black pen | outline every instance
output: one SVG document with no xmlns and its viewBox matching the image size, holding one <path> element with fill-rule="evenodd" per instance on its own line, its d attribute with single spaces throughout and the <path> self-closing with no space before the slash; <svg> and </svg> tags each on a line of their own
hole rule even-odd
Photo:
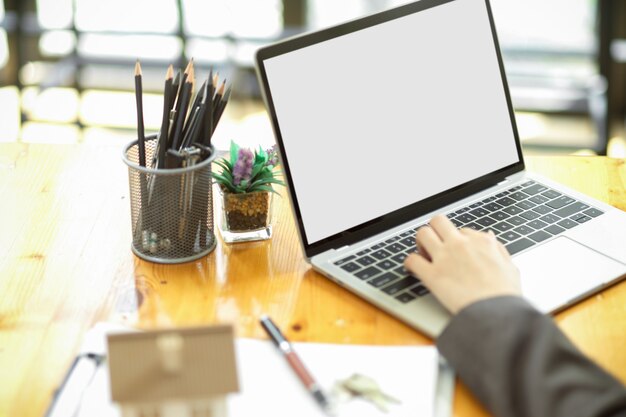
<svg viewBox="0 0 626 417">
<path fill-rule="evenodd" d="M 284 336 L 278 328 L 269 317 L 264 315 L 260 319 L 260 323 L 277 347 L 283 354 L 291 367 L 309 392 L 311 393 L 315 400 L 327 414 L 334 415 L 333 411 L 329 402 L 318 383 L 315 381 L 297 355 L 291 344 Z"/>
</svg>

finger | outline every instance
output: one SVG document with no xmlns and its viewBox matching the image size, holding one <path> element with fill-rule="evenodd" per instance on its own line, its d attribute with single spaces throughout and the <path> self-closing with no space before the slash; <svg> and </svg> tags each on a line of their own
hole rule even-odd
<svg viewBox="0 0 626 417">
<path fill-rule="evenodd" d="M 478 231 L 470 229 L 461 229 L 462 233 L 468 236 L 474 236 L 487 235 L 492 242 L 496 247 L 500 255 L 506 259 L 510 259 L 510 255 L 502 243 L 498 241 L 496 236 L 493 230 L 489 229 L 485 232 L 481 231 Z"/>
<path fill-rule="evenodd" d="M 505 247 L 501 242 L 497 240 L 495 233 L 489 229 L 488 233 L 493 239 L 495 244 L 498 249 L 499 253 L 503 256 L 504 259 L 510 259 L 511 257 L 509 253 Z"/>
<path fill-rule="evenodd" d="M 428 227 L 422 227 L 417 231 L 416 236 L 416 242 L 419 248 L 424 250 L 431 257 L 435 255 L 439 250 L 443 243 L 441 239 L 437 234 L 432 228 L 427 226 Z"/>
<path fill-rule="evenodd" d="M 457 236 L 459 232 L 451 221 L 445 216 L 440 214 L 435 216 L 431 219 L 430 224 L 434 230 L 441 238 L 444 241 L 448 240 Z"/>
<path fill-rule="evenodd" d="M 416 252 L 421 254 L 429 261 L 431 261 L 431 258 L 427 251 L 420 243 L 417 238 L 417 232 L 422 228 L 429 227 L 427 226 L 422 226 L 420 227 L 419 227 L 416 233 L 415 238 L 415 242 Z"/>
<path fill-rule="evenodd" d="M 423 281 L 425 280 L 427 281 L 431 280 L 433 273 L 433 267 L 430 261 L 425 258 L 422 254 L 412 253 L 406 257 L 404 262 L 404 266 L 406 270 L 411 272 L 416 277 Z"/>
<path fill-rule="evenodd" d="M 475 238 L 475 237 L 484 235 L 486 233 L 484 232 L 475 230 L 471 228 L 466 228 L 465 227 L 458 229 L 458 230 L 460 234 L 471 238 Z"/>
</svg>

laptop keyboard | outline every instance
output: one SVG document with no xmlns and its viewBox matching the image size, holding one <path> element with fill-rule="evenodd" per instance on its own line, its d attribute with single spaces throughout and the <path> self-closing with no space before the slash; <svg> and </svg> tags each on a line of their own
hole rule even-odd
<svg viewBox="0 0 626 417">
<path fill-rule="evenodd" d="M 492 230 L 498 239 L 512 255 L 603 214 L 601 210 L 597 209 L 534 181 L 529 181 L 445 215 L 459 228 L 464 227 L 483 231 Z M 408 254 L 416 251 L 415 236 L 417 229 L 424 225 L 420 225 L 334 262 L 336 265 L 402 303 L 407 303 L 427 294 L 428 290 L 419 280 L 408 273 L 403 266 L 404 260 Z"/>
</svg>

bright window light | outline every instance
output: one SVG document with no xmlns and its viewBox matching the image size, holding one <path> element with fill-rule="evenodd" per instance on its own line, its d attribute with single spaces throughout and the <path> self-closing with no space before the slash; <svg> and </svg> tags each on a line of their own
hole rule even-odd
<svg viewBox="0 0 626 417">
<path fill-rule="evenodd" d="M 98 0 L 76 0 L 76 25 L 79 30 L 86 31 L 127 32 L 170 33 L 174 33 L 178 28 L 178 14 L 175 0 L 110 0 L 106 1 Z"/>
<path fill-rule="evenodd" d="M 282 6 L 280 2 L 275 0 L 231 0 L 229 4 L 231 8 L 232 21 L 231 32 L 235 37 L 254 38 L 273 38 L 280 34 L 283 28 L 282 19 Z"/>
<path fill-rule="evenodd" d="M 28 87 L 23 90 L 22 97 L 22 108 L 30 120 L 58 122 L 59 123 L 73 123 L 77 120 L 79 105 L 79 96 L 76 90 L 69 88 L 49 88 L 41 91 L 38 87 Z"/>
<path fill-rule="evenodd" d="M 153 60 L 174 61 L 180 54 L 182 47 L 182 43 L 180 39 L 169 36 L 145 35 L 114 35 L 92 34 L 85 34 L 80 37 L 78 49 L 80 54 L 88 57 L 117 59 L 124 58 L 133 59 L 137 58 L 149 60 Z"/>
<path fill-rule="evenodd" d="M 546 48 L 562 50 L 592 50 L 595 40 L 594 25 L 596 1 L 584 0 L 492 0 L 492 7 L 495 21 L 501 43 L 504 47 L 525 48 Z"/>
<path fill-rule="evenodd" d="M 107 126 L 122 127 L 136 129 L 137 123 L 137 118 L 135 96 L 133 92 L 115 92 L 107 91 L 89 90 L 83 93 L 81 109 L 80 110 L 80 120 L 84 125 L 97 126 Z M 146 129 L 146 134 L 157 131 L 160 127 L 162 114 L 163 100 L 162 94 L 151 94 L 143 93 L 144 124 Z"/>
<path fill-rule="evenodd" d="M 261 45 L 256 42 L 249 42 L 241 41 L 237 43 L 233 59 L 236 63 L 243 66 L 254 66 L 254 57 L 256 50 L 258 50 Z"/>
<path fill-rule="evenodd" d="M 208 2 L 204 0 L 186 0 L 183 4 L 185 23 L 185 31 L 191 35 L 211 37 L 220 37 L 228 34 L 238 37 L 263 38 L 270 38 L 280 34 L 283 28 L 282 21 L 282 0 L 215 0 Z"/>
<path fill-rule="evenodd" d="M 202 0 L 186 0 L 183 4 L 183 10 L 185 22 L 185 31 L 192 35 L 212 37 L 219 37 L 227 34 L 230 27 L 230 10 L 228 9 L 226 0 L 214 0 L 210 1 Z"/>
<path fill-rule="evenodd" d="M 39 48 L 43 56 L 54 57 L 65 56 L 71 54 L 76 44 L 76 38 L 73 32 L 60 30 L 56 31 L 48 31 L 41 34 L 39 41 Z"/>
<path fill-rule="evenodd" d="M 81 132 L 77 126 L 73 125 L 64 125 L 33 122 L 25 122 L 21 132 L 22 138 L 22 142 L 33 143 L 58 144 L 74 144 L 80 142 Z"/>
<path fill-rule="evenodd" d="M 329 0 L 314 0 L 308 3 L 308 23 L 313 28 L 320 28 L 344 22 L 366 14 L 369 12 L 366 2 L 362 0 L 344 0 L 340 2 Z"/>
<path fill-rule="evenodd" d="M 64 29 L 70 27 L 72 23 L 72 0 L 57 0 L 53 1 L 47 0 L 37 0 L 37 17 L 40 26 L 45 29 Z"/>
<path fill-rule="evenodd" d="M 229 42 L 222 40 L 190 39 L 187 44 L 186 53 L 187 56 L 192 57 L 199 63 L 214 63 L 227 62 L 229 55 Z"/>
<path fill-rule="evenodd" d="M 137 138 L 135 131 L 131 130 L 114 129 L 102 127 L 88 127 L 83 130 L 83 143 L 87 144 L 92 143 L 96 144 L 99 143 L 105 143 L 109 145 L 113 145 L 118 144 L 122 146 Z"/>
<path fill-rule="evenodd" d="M 0 142 L 15 142 L 18 138 L 21 118 L 20 115 L 20 101 L 19 92 L 16 87 L 11 86 L 0 88 L 0 107 L 3 111 L 0 111 L 0 126 L 2 126 L 2 133 L 0 136 Z"/>
<path fill-rule="evenodd" d="M 491 3 L 501 45 L 505 49 L 509 48 L 570 50 L 579 51 L 592 50 L 595 41 L 594 24 L 596 4 L 598 0 L 492 0 Z M 310 0 L 308 8 L 308 23 L 313 28 L 325 27 L 408 2 L 404 0 L 344 0 L 340 2 L 332 0 Z"/>
<path fill-rule="evenodd" d="M 67 85 L 74 79 L 74 67 L 72 63 L 61 61 L 55 62 L 31 61 L 26 64 L 20 69 L 19 74 L 20 81 L 24 85 L 36 85 L 46 83 L 49 85 Z"/>
</svg>

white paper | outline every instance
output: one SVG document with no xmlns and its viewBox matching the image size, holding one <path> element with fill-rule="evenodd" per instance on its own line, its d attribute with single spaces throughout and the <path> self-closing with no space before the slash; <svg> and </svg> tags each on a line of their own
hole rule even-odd
<svg viewBox="0 0 626 417">
<path fill-rule="evenodd" d="M 309 371 L 321 386 L 329 391 L 337 380 L 347 378 L 356 372 L 375 379 L 384 392 L 400 400 L 401 404 L 390 404 L 388 413 L 382 412 L 371 403 L 361 399 L 354 399 L 337 407 L 338 416 L 372 417 L 377 416 L 432 416 L 433 412 L 438 364 L 437 350 L 433 347 L 342 345 L 309 343 L 293 343 L 294 348 Z M 229 415 L 235 417 L 259 415 L 314 417 L 325 415 L 301 383 L 282 355 L 271 342 L 246 339 L 238 339 L 236 345 L 241 393 L 229 396 Z"/>
<path fill-rule="evenodd" d="M 325 390 L 330 390 L 337 380 L 347 378 L 356 372 L 375 379 L 384 392 L 400 400 L 400 404 L 390 404 L 388 413 L 382 412 L 372 404 L 362 399 L 354 399 L 337 407 L 338 417 L 415 416 L 425 417 L 434 416 L 434 409 L 438 370 L 438 354 L 435 347 L 342 345 L 310 343 L 293 343 L 294 348 L 311 374 Z M 282 355 L 269 340 L 236 339 L 235 343 L 240 387 L 240 392 L 228 396 L 228 417 L 248 417 L 258 415 L 316 417 L 325 415 L 301 383 Z M 82 399 L 78 417 L 120 417 L 119 407 L 111 402 L 108 370 L 105 362 L 99 369 Z"/>
</svg>

